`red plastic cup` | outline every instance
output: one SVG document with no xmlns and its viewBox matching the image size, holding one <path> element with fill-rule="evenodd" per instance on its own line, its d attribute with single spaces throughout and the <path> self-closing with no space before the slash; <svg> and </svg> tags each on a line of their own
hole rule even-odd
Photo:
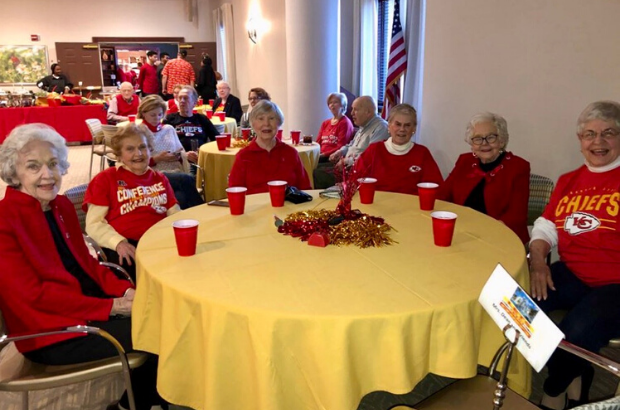
<svg viewBox="0 0 620 410">
<path fill-rule="evenodd" d="M 360 200 L 362 204 L 372 204 L 374 200 L 374 196 L 376 188 L 377 179 L 373 178 L 361 178 L 357 180 L 360 184 L 359 190 L 360 196 Z"/>
<path fill-rule="evenodd" d="M 208 119 L 212 119 L 213 115 L 213 110 L 206 110 L 205 113 Z"/>
<path fill-rule="evenodd" d="M 270 196 L 272 207 L 280 207 L 284 206 L 286 185 L 288 183 L 285 181 L 275 180 L 277 181 L 272 181 L 268 182 Z"/>
<path fill-rule="evenodd" d="M 278 129 L 276 134 L 276 138 L 281 141 L 282 141 L 283 134 L 283 130 L 282 129 Z"/>
<path fill-rule="evenodd" d="M 197 106 L 202 106 L 203 104 L 203 99 L 201 98 L 200 97 L 197 101 Z"/>
<path fill-rule="evenodd" d="M 225 112 L 221 112 L 220 110 L 220 112 L 216 112 L 215 115 L 217 115 L 220 121 L 223 122 L 225 121 L 226 116 Z"/>
<path fill-rule="evenodd" d="M 242 137 L 245 140 L 249 140 L 251 133 L 251 128 L 243 128 L 241 129 Z"/>
<path fill-rule="evenodd" d="M 134 123 L 136 119 L 136 115 L 128 115 L 128 118 L 130 123 Z"/>
<path fill-rule="evenodd" d="M 436 246 L 447 247 L 451 245 L 457 216 L 455 213 L 444 211 L 431 212 L 431 216 L 433 221 L 433 228 L 434 242 Z"/>
<path fill-rule="evenodd" d="M 419 199 L 419 205 L 421 210 L 429 211 L 434 209 L 435 200 L 438 184 L 434 183 L 417 183 Z"/>
<path fill-rule="evenodd" d="M 230 133 L 224 133 L 221 135 L 225 135 L 227 137 L 227 141 L 228 147 L 232 147 L 232 134 Z"/>
<path fill-rule="evenodd" d="M 291 139 L 293 144 L 298 145 L 300 141 L 301 133 L 301 131 L 299 130 L 291 130 L 290 133 Z"/>
<path fill-rule="evenodd" d="M 225 135 L 218 135 L 217 137 L 216 135 L 216 140 L 218 148 L 218 150 L 223 151 L 225 151 L 228 146 L 228 137 Z"/>
<path fill-rule="evenodd" d="M 194 113 L 192 114 L 198 114 L 199 112 L 200 111 L 196 108 L 193 108 L 192 112 Z"/>
<path fill-rule="evenodd" d="M 185 219 L 173 222 L 173 226 L 177 248 L 179 256 L 193 256 L 196 252 L 197 236 L 199 223 L 197 220 Z"/>
<path fill-rule="evenodd" d="M 209 105 L 213 108 L 215 107 L 213 107 L 214 105 L 214 99 L 209 99 Z"/>
<path fill-rule="evenodd" d="M 244 212 L 246 194 L 247 188 L 243 187 L 231 187 L 226 189 L 230 210 L 231 215 L 242 215 Z"/>
</svg>

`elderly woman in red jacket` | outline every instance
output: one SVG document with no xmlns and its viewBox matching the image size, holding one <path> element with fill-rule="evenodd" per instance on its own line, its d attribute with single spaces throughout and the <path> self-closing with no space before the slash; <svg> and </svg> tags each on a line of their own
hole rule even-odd
<svg viewBox="0 0 620 410">
<path fill-rule="evenodd" d="M 4 198 L 0 203 L 0 272 L 0 307 L 10 333 L 26 333 L 77 325 L 91 325 L 101 328 L 114 336 L 127 351 L 132 351 L 130 314 L 135 291 L 129 281 L 118 279 L 115 274 L 99 264 L 88 252 L 73 204 L 64 196 L 58 195 L 63 176 L 69 166 L 65 141 L 54 129 L 42 124 L 29 124 L 15 128 L 0 147 L 0 177 L 9 185 Z M 16 342 L 17 349 L 32 361 L 49 365 L 66 365 L 117 356 L 116 348 L 99 336 L 68 334 Z M 152 354 L 145 364 L 131 372 L 137 408 L 146 410 L 159 401 L 155 387 L 157 357 Z M 120 403 L 125 408 L 129 407 L 125 394 Z"/>
<path fill-rule="evenodd" d="M 518 235 L 522 242 L 526 243 L 529 239 L 527 227 L 527 214 L 529 195 L 530 166 L 528 162 L 506 150 L 509 138 L 506 119 L 497 114 L 487 112 L 474 115 L 467 125 L 465 141 L 471 146 L 471 153 L 464 153 L 458 159 L 454 168 L 438 192 L 438 198 L 471 208 L 488 215 L 504 223 Z"/>
</svg>

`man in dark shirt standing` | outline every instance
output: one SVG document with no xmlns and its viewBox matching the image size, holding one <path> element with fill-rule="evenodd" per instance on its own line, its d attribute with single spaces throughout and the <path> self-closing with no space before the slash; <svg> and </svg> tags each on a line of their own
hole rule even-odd
<svg viewBox="0 0 620 410">
<path fill-rule="evenodd" d="M 57 63 L 53 63 L 51 67 L 52 74 L 43 78 L 36 83 L 38 87 L 45 91 L 52 92 L 61 93 L 63 92 L 68 93 L 73 86 L 68 79 L 62 72 L 61 66 Z"/>
<path fill-rule="evenodd" d="M 209 141 L 214 141 L 219 132 L 207 117 L 201 114 L 193 113 L 193 109 L 198 99 L 198 95 L 196 91 L 192 86 L 187 85 L 182 87 L 178 94 L 179 112 L 170 114 L 166 116 L 164 123 L 172 125 L 175 129 L 180 141 L 187 153 L 188 162 L 197 163 L 198 159 L 198 150 L 200 146 Z"/>
<path fill-rule="evenodd" d="M 158 94 L 160 90 L 160 85 L 157 73 L 157 69 L 154 65 L 157 58 L 157 53 L 154 51 L 147 51 L 147 57 L 146 64 L 143 64 L 140 70 L 138 80 L 138 85 L 141 91 L 142 97 L 152 94 Z"/>
<path fill-rule="evenodd" d="M 164 94 L 164 91 L 162 87 L 162 76 L 163 78 L 162 72 L 165 66 L 170 59 L 170 55 L 166 52 L 162 52 L 161 54 L 160 52 L 160 62 L 157 66 L 157 74 L 159 83 L 160 95 L 161 96 L 166 100 L 170 99 L 171 98 L 166 98 L 168 94 Z"/>
</svg>

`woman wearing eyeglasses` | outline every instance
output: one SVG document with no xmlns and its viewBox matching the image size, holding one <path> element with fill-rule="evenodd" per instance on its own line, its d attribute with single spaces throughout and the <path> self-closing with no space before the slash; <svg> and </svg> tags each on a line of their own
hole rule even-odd
<svg viewBox="0 0 620 410">
<path fill-rule="evenodd" d="M 528 162 L 506 150 L 509 138 L 506 119 L 497 114 L 487 112 L 474 115 L 467 125 L 465 141 L 471 146 L 471 153 L 464 153 L 458 159 L 454 168 L 438 192 L 438 198 L 469 207 L 501 221 L 514 231 L 525 244 L 529 239 L 527 225 L 530 167 Z"/>
<path fill-rule="evenodd" d="M 587 106 L 577 120 L 577 134 L 585 163 L 575 170 L 560 177 L 543 214 L 535 223 L 530 244 L 530 266 L 531 294 L 544 312 L 562 310 L 569 311 L 559 325 L 567 341 L 594 352 L 607 345 L 610 339 L 620 337 L 620 103 L 611 101 L 598 101 Z M 587 401 L 589 389 L 594 371 L 585 361 L 557 349 L 547 364 L 549 375 L 544 384 L 543 408 L 564 409 L 570 400 Z M 555 245 L 561 258 L 550 267 L 545 263 L 546 256 Z"/>
</svg>

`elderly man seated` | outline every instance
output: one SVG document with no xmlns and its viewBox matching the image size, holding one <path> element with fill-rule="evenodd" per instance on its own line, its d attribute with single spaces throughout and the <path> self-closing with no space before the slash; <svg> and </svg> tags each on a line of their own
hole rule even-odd
<svg viewBox="0 0 620 410">
<path fill-rule="evenodd" d="M 123 82 L 120 86 L 120 94 L 118 94 L 110 100 L 107 116 L 108 124 L 114 125 L 120 122 L 129 120 L 129 115 L 135 115 L 137 114 L 140 101 L 137 95 L 134 94 L 134 88 L 130 82 Z"/>
<path fill-rule="evenodd" d="M 230 117 L 235 119 L 237 123 L 239 123 L 243 114 L 243 112 L 239 98 L 231 94 L 231 89 L 229 84 L 225 81 L 219 81 L 216 87 L 218 97 L 215 99 L 213 109 L 215 112 L 222 111 L 226 113 L 226 117 Z"/>
<path fill-rule="evenodd" d="M 359 127 L 351 142 L 330 155 L 329 162 L 319 164 L 318 168 L 313 172 L 315 189 L 324 189 L 334 185 L 336 182 L 335 171 L 341 170 L 343 166 L 352 166 L 360 155 L 362 154 L 371 143 L 387 140 L 389 138 L 387 122 L 377 115 L 377 107 L 374 99 L 370 96 L 361 96 L 354 100 L 352 106 L 352 115 L 354 124 Z"/>
</svg>

